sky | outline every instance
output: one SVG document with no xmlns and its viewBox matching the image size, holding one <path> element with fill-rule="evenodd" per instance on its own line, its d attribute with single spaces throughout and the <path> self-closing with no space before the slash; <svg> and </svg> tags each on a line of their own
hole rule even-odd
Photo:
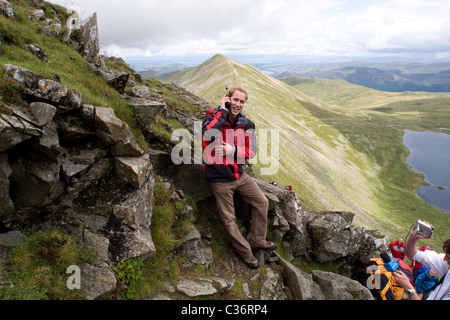
<svg viewBox="0 0 450 320">
<path fill-rule="evenodd" d="M 437 61 L 450 61 L 450 1 L 445 0 L 251 0 L 97 0 L 52 0 L 48 2 L 79 10 L 82 20 L 97 12 L 102 54 L 126 58 L 195 55 L 213 55 L 219 53 L 230 56 L 235 55 L 283 54 L 287 55 L 369 57 L 386 56 L 411 60 L 424 58 Z"/>
</svg>

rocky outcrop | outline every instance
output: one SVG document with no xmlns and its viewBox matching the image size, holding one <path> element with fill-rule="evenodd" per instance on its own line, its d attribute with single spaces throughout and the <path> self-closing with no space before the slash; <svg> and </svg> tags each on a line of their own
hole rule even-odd
<svg viewBox="0 0 450 320">
<path fill-rule="evenodd" d="M 78 49 L 85 59 L 92 63 L 100 51 L 100 41 L 98 29 L 97 14 L 95 13 L 85 21 L 82 22 L 78 12 L 74 12 L 72 16 L 67 19 L 67 22 L 61 35 L 63 41 Z M 60 27 L 58 31 L 62 31 Z"/>
<path fill-rule="evenodd" d="M 155 251 L 150 231 L 154 178 L 153 169 L 148 155 L 138 146 L 128 125 L 117 117 L 112 109 L 81 104 L 81 94 L 68 90 L 66 86 L 52 80 L 39 78 L 32 71 L 14 65 L 5 65 L 3 80 L 15 85 L 26 95 L 29 102 L 28 106 L 5 106 L 6 113 L 0 114 L 0 218 L 2 225 L 12 230 L 21 229 L 25 223 L 32 230 L 39 230 L 51 225 L 61 227 L 93 246 L 97 254 L 97 260 L 94 266 L 85 266 L 86 277 L 102 282 L 104 278 L 111 279 L 111 271 L 107 271 L 112 262 L 135 257 L 150 258 Z M 115 288 L 114 281 L 108 280 L 110 290 Z"/>
<path fill-rule="evenodd" d="M 90 63 L 90 68 L 96 75 L 100 76 L 103 80 L 120 93 L 123 94 L 127 85 L 128 81 L 130 77 L 130 74 L 125 72 L 118 72 L 96 64 Z"/>
<path fill-rule="evenodd" d="M 76 38 L 80 44 L 80 50 L 82 54 L 88 61 L 92 61 L 98 54 L 100 50 L 99 32 L 98 31 L 97 15 L 95 12 L 87 21 L 86 23 L 82 25 Z"/>
<path fill-rule="evenodd" d="M 286 249 L 292 258 L 309 261 L 326 262 L 349 261 L 358 255 L 382 249 L 386 246 L 386 241 L 382 241 L 370 231 L 366 231 L 361 227 L 356 227 L 352 225 L 354 214 L 349 212 L 313 212 L 303 208 L 299 199 L 294 193 L 273 185 L 254 177 L 255 181 L 269 200 L 269 227 L 276 241 L 283 242 Z M 209 212 L 204 212 L 214 218 L 219 218 L 215 209 L 214 198 L 207 182 L 203 176 L 203 165 L 175 165 L 170 162 L 170 154 L 159 152 L 158 156 L 154 158 L 154 165 L 158 172 L 170 177 L 176 187 L 181 189 L 200 203 L 202 208 L 208 208 Z M 251 215 L 250 209 L 240 197 L 236 196 L 235 201 L 237 214 L 247 220 Z M 197 181 L 193 185 L 191 181 Z M 248 172 L 252 174 L 248 167 Z"/>
</svg>

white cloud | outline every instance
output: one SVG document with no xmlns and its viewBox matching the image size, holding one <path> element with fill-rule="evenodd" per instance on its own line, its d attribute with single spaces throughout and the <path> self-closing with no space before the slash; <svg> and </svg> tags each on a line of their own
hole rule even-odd
<svg viewBox="0 0 450 320">
<path fill-rule="evenodd" d="M 278 53 L 364 55 L 372 52 L 422 50 L 432 52 L 437 47 L 441 57 L 450 49 L 450 0 L 411 0 L 407 2 L 400 0 L 317 0 L 313 1 L 283 0 L 227 0 L 152 0 L 148 1 L 130 0 L 126 1 L 110 0 L 54 0 L 50 2 L 61 4 L 67 7 L 73 4 L 79 6 L 85 18 L 97 11 L 102 48 L 109 53 L 123 56 L 136 55 L 173 55 L 191 53 Z"/>
</svg>

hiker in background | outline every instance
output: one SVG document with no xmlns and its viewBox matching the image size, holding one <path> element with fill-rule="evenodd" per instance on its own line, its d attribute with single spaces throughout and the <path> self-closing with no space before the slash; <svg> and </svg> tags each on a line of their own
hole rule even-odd
<svg viewBox="0 0 450 320">
<path fill-rule="evenodd" d="M 439 279 L 436 272 L 432 269 L 422 266 L 420 270 L 418 271 L 416 279 L 414 285 L 416 289 L 417 293 L 422 300 L 426 300 L 432 288 L 438 283 Z"/>
<path fill-rule="evenodd" d="M 292 186 L 290 185 L 286 186 L 285 189 L 289 191 L 293 191 Z"/>
<path fill-rule="evenodd" d="M 389 244 L 389 247 L 388 247 L 391 252 L 393 258 L 396 259 L 404 259 L 405 255 L 404 250 L 405 252 L 405 245 L 404 240 L 403 238 L 399 238 L 399 239 Z"/>
</svg>

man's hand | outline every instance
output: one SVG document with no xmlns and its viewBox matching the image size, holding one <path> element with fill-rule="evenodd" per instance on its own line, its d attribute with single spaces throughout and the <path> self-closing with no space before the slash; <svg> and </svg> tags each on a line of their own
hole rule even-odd
<svg viewBox="0 0 450 320">
<path fill-rule="evenodd" d="M 406 274 L 399 270 L 396 270 L 396 271 L 392 273 L 396 283 L 400 286 L 406 290 L 407 289 L 414 289 L 414 287 L 411 283 L 409 279 L 406 275 Z M 419 300 L 421 299 L 415 290 L 409 297 L 410 300 Z"/>
<path fill-rule="evenodd" d="M 232 156 L 234 153 L 235 149 L 232 145 L 225 142 L 221 145 L 220 144 L 215 147 L 216 156 L 222 157 L 225 156 Z"/>
<path fill-rule="evenodd" d="M 393 271 L 394 280 L 395 278 L 396 283 L 405 289 L 412 289 L 413 287 L 408 277 L 402 271 L 398 270 L 397 269 L 394 273 Z"/>
<path fill-rule="evenodd" d="M 226 107 L 226 103 L 231 103 L 231 98 L 227 95 L 225 95 L 222 99 L 220 104 L 220 108 L 228 109 Z"/>
</svg>

